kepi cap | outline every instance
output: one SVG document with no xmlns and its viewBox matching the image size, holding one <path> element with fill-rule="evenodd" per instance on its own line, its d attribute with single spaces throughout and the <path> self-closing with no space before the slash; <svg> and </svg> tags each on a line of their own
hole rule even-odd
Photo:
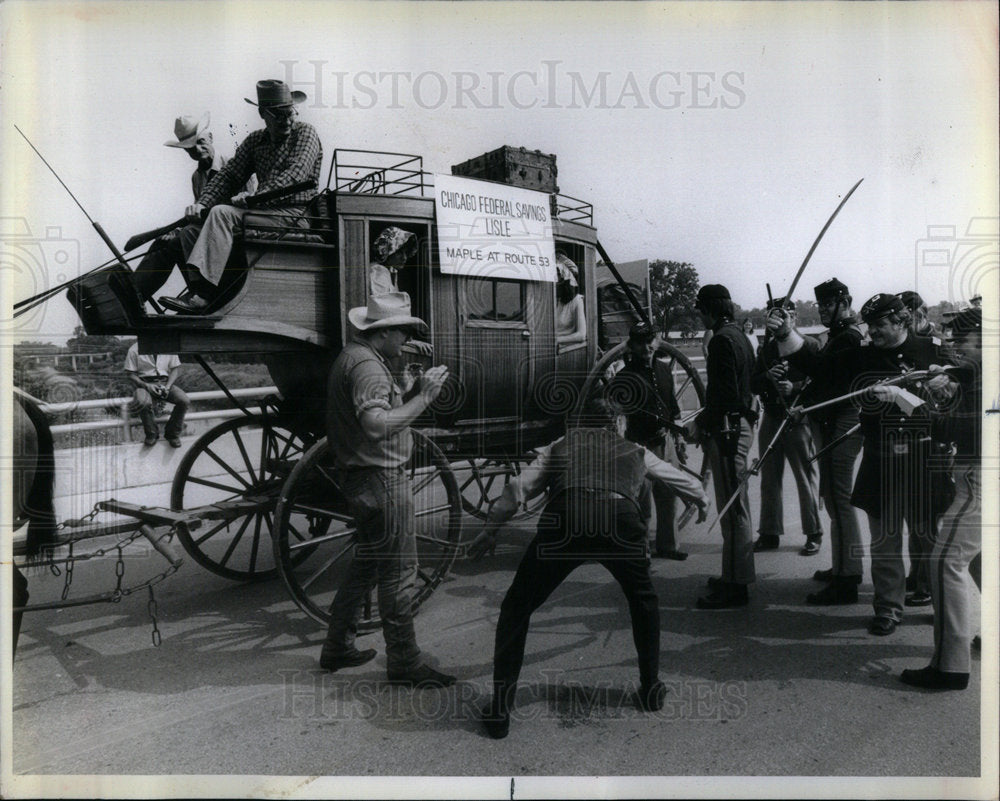
<svg viewBox="0 0 1000 801">
<path fill-rule="evenodd" d="M 905 307 L 902 301 L 897 295 L 885 293 L 880 293 L 871 297 L 863 306 L 861 310 L 861 317 L 865 323 L 869 323 L 875 320 L 880 319 L 894 312 L 902 311 Z"/>
<path fill-rule="evenodd" d="M 707 284 L 702 286 L 699 290 L 696 298 L 695 307 L 698 308 L 702 305 L 704 301 L 713 300 L 731 300 L 731 296 L 728 289 L 724 285 L 718 284 Z"/>
<path fill-rule="evenodd" d="M 898 294 L 899 298 L 906 307 L 910 309 L 911 312 L 916 310 L 921 307 L 925 307 L 926 304 L 922 298 L 917 292 L 908 290 Z"/>
<path fill-rule="evenodd" d="M 845 297 L 850 295 L 848 287 L 834 276 L 818 285 L 814 289 L 815 298 L 818 303 L 824 303 L 828 301 Z"/>
</svg>

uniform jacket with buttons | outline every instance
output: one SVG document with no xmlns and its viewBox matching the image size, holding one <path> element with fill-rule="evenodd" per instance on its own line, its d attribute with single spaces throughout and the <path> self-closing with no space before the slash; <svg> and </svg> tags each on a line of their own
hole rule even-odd
<svg viewBox="0 0 1000 801">
<path fill-rule="evenodd" d="M 698 417 L 698 426 L 707 432 L 716 433 L 722 429 L 724 416 L 731 413 L 739 413 L 747 417 L 752 416 L 753 396 L 750 385 L 751 373 L 755 359 L 754 351 L 742 330 L 732 321 L 727 321 L 716 329 L 709 343 L 706 363 L 707 383 L 704 408 Z"/>
<path fill-rule="evenodd" d="M 787 357 L 790 364 L 808 375 L 811 380 L 801 399 L 801 405 L 807 406 L 847 394 L 853 384 L 854 376 L 850 363 L 844 360 L 844 353 L 856 350 L 862 342 L 862 335 L 853 318 L 837 320 L 829 329 L 825 344 L 821 344 L 818 340 L 807 337 L 801 350 Z M 841 414 L 854 411 L 849 401 L 816 411 L 812 416 L 820 422 L 831 420 Z"/>
</svg>

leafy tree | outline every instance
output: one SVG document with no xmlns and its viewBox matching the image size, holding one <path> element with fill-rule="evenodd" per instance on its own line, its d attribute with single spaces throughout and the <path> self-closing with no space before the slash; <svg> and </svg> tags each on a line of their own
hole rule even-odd
<svg viewBox="0 0 1000 801">
<path fill-rule="evenodd" d="M 673 328 L 679 329 L 682 335 L 688 335 L 701 325 L 693 308 L 699 286 L 699 277 L 697 271 L 690 263 L 665 260 L 654 260 L 649 266 L 653 313 L 653 322 L 662 332 L 668 332 Z"/>
<path fill-rule="evenodd" d="M 67 352 L 77 353 L 114 352 L 121 350 L 122 342 L 117 336 L 97 335 L 88 335 L 82 325 L 74 328 L 74 336 L 66 341 Z"/>
</svg>

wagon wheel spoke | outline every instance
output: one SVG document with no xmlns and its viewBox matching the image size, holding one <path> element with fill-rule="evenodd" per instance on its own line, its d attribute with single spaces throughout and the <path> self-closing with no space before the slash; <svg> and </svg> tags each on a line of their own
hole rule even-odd
<svg viewBox="0 0 1000 801">
<path fill-rule="evenodd" d="M 255 470 L 242 438 L 238 431 L 233 431 L 234 439 L 242 457 L 245 465 L 249 474 L 252 478 L 252 483 L 257 483 L 260 479 Z M 266 434 L 262 433 L 262 446 L 266 438 Z M 263 464 L 262 469 L 263 472 Z"/>
<path fill-rule="evenodd" d="M 423 509 L 414 512 L 414 518 L 420 518 L 442 513 L 446 512 L 451 508 L 449 503 L 446 502 L 436 506 Z"/>
<path fill-rule="evenodd" d="M 412 489 L 414 496 L 428 486 L 435 478 L 435 473 L 431 470 L 419 484 L 414 484 Z"/>
<path fill-rule="evenodd" d="M 417 573 L 419 578 L 423 581 L 425 585 L 431 585 L 435 583 L 434 577 L 425 572 L 423 569 L 418 567 Z"/>
<path fill-rule="evenodd" d="M 226 485 L 203 478 L 199 477 L 189 477 L 188 482 L 232 493 L 229 497 L 223 500 L 233 500 L 243 494 L 243 490 L 239 488 Z"/>
<path fill-rule="evenodd" d="M 223 520 L 222 522 L 193 541 L 198 545 L 201 545 L 217 533 L 222 529 L 228 527 L 232 521 L 230 520 Z"/>
<path fill-rule="evenodd" d="M 248 527 L 252 517 L 248 515 L 244 519 L 237 532 L 230 544 L 225 553 L 220 561 L 220 565 L 226 566 L 240 540 Z"/>
<path fill-rule="evenodd" d="M 416 534 L 415 537 L 420 542 L 429 543 L 444 548 L 450 548 L 455 547 L 455 544 L 449 540 L 431 536 L 426 534 Z"/>
<path fill-rule="evenodd" d="M 246 488 L 248 489 L 252 486 L 241 476 L 226 462 L 215 453 L 211 448 L 206 446 L 203 452 L 215 461 L 220 466 L 242 484 Z"/>
<path fill-rule="evenodd" d="M 300 583 L 301 587 L 306 590 L 320 577 L 327 571 L 333 567 L 336 563 L 352 550 L 350 547 L 345 547 L 333 556 L 328 559 L 310 576 L 304 581 Z"/>
<path fill-rule="evenodd" d="M 312 548 L 318 545 L 342 539 L 353 537 L 357 529 L 352 527 L 347 529 L 330 534 L 327 534 L 297 543 L 288 545 L 288 550 L 293 551 L 305 548 Z"/>
<path fill-rule="evenodd" d="M 257 513 L 255 517 L 255 526 L 251 551 L 249 568 L 250 572 L 255 572 L 261 533 L 261 524 L 264 518 L 264 514 Z"/>
</svg>

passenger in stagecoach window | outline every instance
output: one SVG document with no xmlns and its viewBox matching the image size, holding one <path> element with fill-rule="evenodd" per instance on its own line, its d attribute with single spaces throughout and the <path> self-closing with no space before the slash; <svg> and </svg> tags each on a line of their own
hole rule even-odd
<svg viewBox="0 0 1000 801">
<path fill-rule="evenodd" d="M 556 339 L 559 346 L 585 342 L 586 338 L 586 321 L 583 297 L 579 291 L 579 271 L 575 263 L 561 251 L 556 253 L 557 270 L 556 299 Z"/>
<path fill-rule="evenodd" d="M 207 111 L 199 120 L 192 115 L 183 115 L 176 118 L 174 126 L 175 138 L 164 143 L 168 147 L 183 149 L 198 165 L 190 177 L 194 199 L 198 199 L 205 187 L 227 163 L 227 158 L 216 152 L 212 133 L 209 129 L 210 115 Z M 186 256 L 195 242 L 200 227 L 192 226 L 189 230 L 179 228 L 157 238 L 135 272 L 136 285 L 144 301 L 150 299 L 164 284 L 175 266 L 183 271 L 186 261 Z M 246 193 L 254 193 L 257 180 L 252 176 L 245 186 Z"/>
<path fill-rule="evenodd" d="M 165 307 L 184 313 L 199 313 L 219 296 L 221 279 L 232 248 L 235 233 L 247 223 L 245 183 L 256 173 L 259 192 L 269 192 L 311 179 L 319 183 L 322 149 L 317 132 L 310 124 L 297 120 L 297 106 L 306 100 L 304 92 L 293 91 L 282 81 L 270 79 L 257 82 L 257 103 L 245 97 L 246 102 L 257 107 L 266 127 L 250 134 L 239 147 L 234 156 L 208 183 L 196 201 L 184 212 L 190 224 L 184 231 L 200 224 L 203 212 L 208 213 L 187 256 L 183 274 L 189 290 L 185 296 L 160 300 Z M 267 214 L 267 225 L 307 229 L 306 205 L 315 196 L 315 190 L 303 190 L 265 202 L 261 207 Z"/>
<path fill-rule="evenodd" d="M 414 233 L 405 231 L 395 226 L 390 226 L 382 231 L 372 245 L 372 262 L 369 266 L 369 278 L 370 294 L 375 295 L 399 291 L 397 274 L 417 252 L 418 247 L 417 238 Z"/>
</svg>

